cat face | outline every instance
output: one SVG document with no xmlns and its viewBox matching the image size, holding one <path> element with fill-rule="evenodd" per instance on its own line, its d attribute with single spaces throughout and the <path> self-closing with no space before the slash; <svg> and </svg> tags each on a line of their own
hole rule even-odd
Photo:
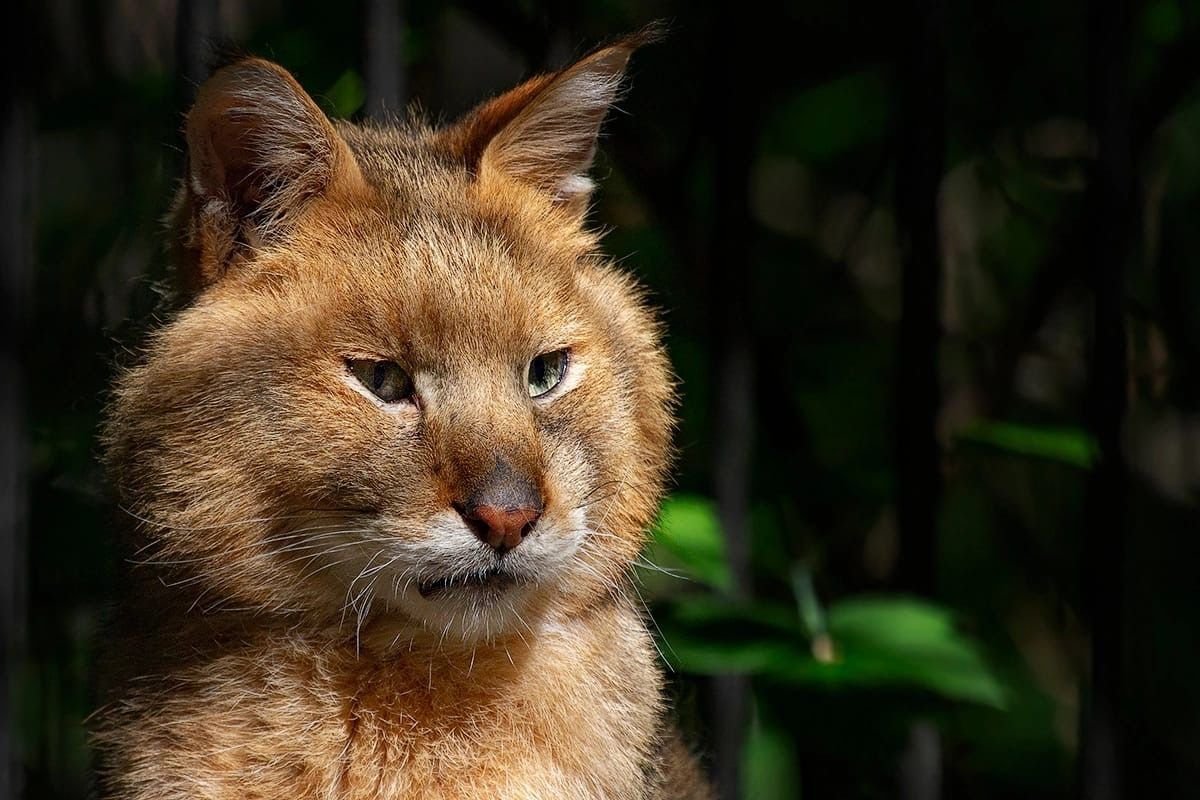
<svg viewBox="0 0 1200 800">
<path fill-rule="evenodd" d="M 145 360 L 118 383 L 108 429 L 108 461 L 126 509 L 139 520 L 146 561 L 182 593 L 201 597 L 199 613 L 234 604 L 354 628 L 380 618 L 401 620 L 418 632 L 485 640 L 581 610 L 621 584 L 656 510 L 669 452 L 672 386 L 655 325 L 630 280 L 598 256 L 595 240 L 581 226 L 595 136 L 635 41 L 598 51 L 561 73 L 539 78 L 482 106 L 457 125 L 442 131 L 332 126 L 285 72 L 263 61 L 243 61 L 222 69 L 203 87 L 188 123 L 190 173 L 178 210 L 178 267 L 194 301 L 152 338 Z"/>
</svg>

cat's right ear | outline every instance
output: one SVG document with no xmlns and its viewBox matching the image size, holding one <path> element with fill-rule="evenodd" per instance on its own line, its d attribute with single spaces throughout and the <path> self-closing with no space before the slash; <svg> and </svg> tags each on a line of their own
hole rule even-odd
<svg viewBox="0 0 1200 800">
<path fill-rule="evenodd" d="M 186 122 L 187 172 L 175 218 L 181 288 L 191 295 L 220 279 L 233 266 L 257 249 L 286 234 L 297 215 L 313 198 L 362 181 L 354 156 L 318 106 L 289 73 L 277 64 L 249 57 L 218 69 L 200 88 Z"/>
</svg>

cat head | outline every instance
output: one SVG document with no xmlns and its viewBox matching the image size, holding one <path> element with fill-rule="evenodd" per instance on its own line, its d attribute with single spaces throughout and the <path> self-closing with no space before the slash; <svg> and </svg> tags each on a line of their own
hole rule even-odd
<svg viewBox="0 0 1200 800">
<path fill-rule="evenodd" d="M 575 613 L 620 588 L 659 502 L 670 451 L 672 383 L 656 325 L 633 281 L 602 257 L 584 219 L 592 183 L 587 177 L 601 123 L 620 90 L 627 60 L 642 40 L 636 36 L 597 50 L 562 71 L 534 78 L 443 129 L 331 123 L 285 69 L 260 59 L 244 59 L 219 69 L 201 88 L 187 119 L 188 166 L 174 218 L 175 266 L 188 303 L 151 338 L 141 362 L 118 380 L 106 433 L 107 459 L 122 505 L 137 522 L 140 557 L 202 613 L 229 605 L 323 621 L 395 618 L 439 636 L 453 630 L 469 641 L 496 636 L 543 617 Z"/>
</svg>

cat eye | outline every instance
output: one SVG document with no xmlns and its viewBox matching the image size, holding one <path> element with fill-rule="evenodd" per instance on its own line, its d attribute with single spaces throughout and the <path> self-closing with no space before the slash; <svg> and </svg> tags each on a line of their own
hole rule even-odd
<svg viewBox="0 0 1200 800">
<path fill-rule="evenodd" d="M 534 358 L 529 364 L 527 376 L 527 387 L 530 396 L 535 398 L 545 395 L 556 387 L 562 380 L 566 373 L 569 360 L 568 351 L 564 349 L 542 354 Z"/>
<path fill-rule="evenodd" d="M 411 378 L 399 365 L 392 361 L 364 359 L 347 359 L 348 369 L 360 383 L 382 401 L 386 403 L 397 403 L 413 397 L 415 389 Z"/>
</svg>

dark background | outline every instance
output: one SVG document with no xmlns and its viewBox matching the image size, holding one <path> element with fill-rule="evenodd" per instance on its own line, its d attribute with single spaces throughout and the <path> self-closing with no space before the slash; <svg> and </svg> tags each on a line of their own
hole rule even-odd
<svg viewBox="0 0 1200 800">
<path fill-rule="evenodd" d="M 678 479 L 638 583 L 659 624 L 682 719 L 728 798 L 1042 798 L 1195 797 L 1200 780 L 1200 643 L 1195 616 L 1200 550 L 1200 102 L 1200 2 L 1087 3 L 1074 0 L 866 0 L 717 4 L 596 0 L 585 3 L 261 0 L 52 2 L 3 9 L 3 335 L 0 339 L 0 568 L 6 673 L 0 741 L 0 797 L 73 798 L 87 794 L 89 759 L 81 721 L 94 708 L 90 677 L 117 561 L 94 437 L 111 375 L 152 319 L 164 266 L 163 218 L 181 161 L 181 120 L 213 39 L 279 60 L 336 116 L 381 115 L 417 99 L 436 118 L 450 118 L 532 72 L 559 66 L 603 39 L 664 18 L 672 34 L 634 58 L 631 92 L 605 129 L 595 221 L 609 230 L 606 249 L 647 284 L 665 313 L 683 397 Z"/>
</svg>

